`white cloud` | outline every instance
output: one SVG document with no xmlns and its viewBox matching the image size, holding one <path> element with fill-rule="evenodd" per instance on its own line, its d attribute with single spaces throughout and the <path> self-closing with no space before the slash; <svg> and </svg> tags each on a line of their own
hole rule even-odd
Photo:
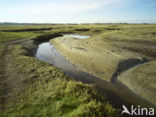
<svg viewBox="0 0 156 117">
<path fill-rule="evenodd" d="M 17 6 L 13 8 L 10 8 L 10 10 L 6 9 L 6 12 L 11 14 L 18 15 L 33 15 L 53 13 L 74 13 L 90 11 L 97 10 L 101 8 L 108 8 L 114 6 L 120 5 L 126 0 L 74 0 L 62 0 L 64 1 L 59 0 L 58 2 L 54 1 L 50 1 L 45 3 L 34 3 L 30 5 L 29 4 L 22 6 Z"/>
<path fill-rule="evenodd" d="M 5 5 L 1 4 L 1 0 L 0 3 L 0 21 L 21 22 L 37 22 L 46 23 L 50 22 L 57 23 L 78 23 L 76 22 L 83 23 L 93 23 L 97 22 L 101 23 L 106 22 L 127 22 L 125 21 L 132 22 L 144 22 L 148 21 L 155 22 L 156 20 L 156 19 L 144 19 L 141 17 L 138 18 L 137 16 L 132 18 L 125 16 L 121 13 L 119 12 L 117 13 L 114 8 L 119 8 L 127 6 L 133 6 L 135 0 L 20 0 L 24 2 L 20 3 L 16 3 L 8 5 L 8 4 Z M 107 10 L 109 10 L 113 13 L 109 14 L 110 12 Z"/>
</svg>

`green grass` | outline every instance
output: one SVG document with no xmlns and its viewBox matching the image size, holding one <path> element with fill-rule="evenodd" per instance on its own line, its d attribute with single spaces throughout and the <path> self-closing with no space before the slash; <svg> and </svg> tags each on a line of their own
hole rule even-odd
<svg viewBox="0 0 156 117">
<path fill-rule="evenodd" d="M 114 68 L 110 69 L 113 65 L 117 66 L 118 57 L 121 57 L 118 59 L 127 59 L 127 55 L 129 57 L 138 57 L 155 58 L 156 56 L 156 25 L 149 25 L 151 24 L 144 25 L 116 24 L 111 24 L 109 25 L 80 25 L 74 26 L 71 28 L 80 29 L 90 29 L 89 31 L 79 32 L 75 34 L 91 35 L 91 39 L 84 40 L 66 39 L 60 39 L 52 40 L 55 47 L 59 50 L 62 55 L 71 60 L 74 64 L 78 63 L 81 69 L 85 70 L 87 73 L 86 69 L 92 74 L 97 76 L 100 77 L 105 76 L 110 78 L 104 78 L 106 79 L 110 79 L 112 72 L 114 72 Z M 79 50 L 74 48 L 82 48 L 87 51 L 80 51 Z M 111 58 L 112 59 L 114 60 L 110 62 Z M 95 31 L 98 30 L 98 33 Z M 95 62 L 95 65 L 91 65 L 94 64 Z M 104 70 L 107 69 L 108 71 Z M 75 54 L 75 56 L 72 55 Z M 107 64 L 107 66 L 104 65 Z M 109 64 L 114 64 L 112 65 Z"/>
<path fill-rule="evenodd" d="M 2 75 L 3 67 L 3 58 L 2 60 L 3 57 L 6 45 L 2 44 L 0 44 L 0 59 L 1 57 L 0 62 L 0 72 Z"/>
<path fill-rule="evenodd" d="M 120 30 L 110 31 L 108 33 L 104 33 L 101 35 L 104 39 L 115 40 L 130 41 L 156 41 L 156 27 L 155 25 L 151 26 L 153 25 L 143 26 L 145 25 L 141 26 L 143 25 L 133 26 L 134 25 L 130 26 L 126 26 L 126 24 L 124 27 L 120 27 Z"/>
<path fill-rule="evenodd" d="M 4 66 L 3 62 L 4 64 L 3 59 L 3 57 L 5 49 L 5 45 L 3 44 L 4 45 L 0 44 L 0 107 L 0 109 L 2 105 L 1 104 L 2 104 L 3 96 L 3 89 L 4 89 L 2 80 L 3 78 Z"/>
<path fill-rule="evenodd" d="M 96 117 L 101 117 L 105 116 L 109 117 L 114 116 L 118 116 L 117 110 L 113 108 L 105 98 L 104 96 L 100 94 L 96 91 L 94 86 L 74 81 L 68 78 L 64 74 L 60 69 L 56 68 L 49 64 L 40 61 L 32 57 L 27 56 L 27 50 L 20 46 L 16 46 L 12 52 L 14 59 L 14 65 L 17 70 L 21 74 L 18 79 L 16 87 L 14 87 L 13 92 L 13 98 L 11 102 L 7 105 L 5 110 L 1 112 L 1 116 L 8 117 L 12 117 L 31 116 L 36 117 L 38 116 L 45 117 L 49 116 L 56 117 L 60 116 L 65 117 L 91 117 L 89 116 Z"/>
<path fill-rule="evenodd" d="M 0 31 L 5 30 L 15 30 L 28 29 L 36 29 L 45 28 L 56 27 L 53 25 L 10 25 L 6 26 L 2 25 L 1 27 L 0 25 Z"/>
<path fill-rule="evenodd" d="M 32 33 L 28 32 L 30 33 L 26 32 L 22 33 L 18 32 L 0 32 L 0 42 L 6 42 L 13 41 L 18 39 L 22 39 L 34 36 L 36 34 Z"/>
<path fill-rule="evenodd" d="M 129 72 L 126 72 L 120 76 L 119 75 L 119 80 L 122 82 L 131 89 L 135 92 L 151 102 L 156 105 L 156 98 L 153 97 L 156 97 L 156 91 L 155 93 L 156 87 L 155 82 L 156 84 L 156 77 L 155 79 L 156 73 L 156 68 L 155 70 L 156 65 L 156 61 L 152 61 L 148 63 L 147 63 L 132 69 L 133 70 L 127 71 Z"/>
<path fill-rule="evenodd" d="M 101 33 L 100 36 L 102 39 L 100 40 L 105 42 L 107 41 L 111 41 L 108 43 L 110 43 L 114 46 L 116 46 L 120 48 L 123 48 L 127 50 L 141 54 L 147 56 L 152 57 L 156 57 L 156 46 L 155 48 L 156 42 L 156 25 L 124 25 L 126 26 L 121 26 L 119 31 L 112 31 L 105 33 Z"/>
<path fill-rule="evenodd" d="M 0 113 L 2 117 L 41 116 L 45 117 L 49 116 L 56 117 L 61 116 L 66 117 L 97 116 L 115 116 L 117 112 L 109 103 L 106 98 L 97 92 L 94 86 L 74 81 L 70 79 L 59 69 L 49 64 L 40 61 L 32 57 L 28 56 L 28 52 L 27 49 L 21 46 L 16 46 L 13 50 L 13 52 L 5 53 L 5 45 L 9 45 L 11 41 L 29 38 L 37 39 L 38 42 L 45 41 L 49 35 L 53 37 L 59 34 L 73 33 L 83 35 L 90 35 L 92 39 L 84 40 L 73 40 L 74 44 L 72 44 L 72 40 L 67 40 L 68 44 L 72 45 L 72 49 L 78 52 L 85 50 L 83 55 L 73 56 L 74 53 L 71 54 L 72 58 L 78 59 L 80 56 L 80 63 L 89 69 L 88 72 L 94 75 L 98 74 L 102 79 L 109 79 L 115 71 L 119 61 L 131 57 L 138 57 L 138 56 L 155 59 L 156 55 L 156 25 L 154 24 L 139 25 L 135 24 L 107 24 L 99 25 L 93 24 L 95 25 L 36 25 L 4 26 L 0 26 L 0 79 L 3 78 L 4 71 L 3 68 L 9 66 L 7 73 L 9 77 L 7 82 L 10 90 L 6 97 L 5 110 L 1 110 Z M 154 95 L 153 91 L 155 84 L 154 80 L 155 73 L 154 68 L 156 67 L 155 63 L 149 63 L 149 65 L 140 67 L 134 71 L 129 73 L 129 77 L 123 77 L 121 81 L 131 89 L 142 96 L 153 102 L 156 100 L 149 96 Z M 1 30 L 16 30 L 33 29 L 48 28 L 50 27 L 55 28 L 50 30 L 17 32 L 4 32 Z M 2 101 L 4 89 L 2 80 L 0 80 L 0 101 Z M 12 57 L 11 63 L 4 63 L 4 54 L 8 54 L 11 59 Z M 88 60 L 87 54 L 92 54 Z M 77 43 L 79 47 L 74 47 L 75 43 Z M 80 69 L 85 71 L 87 69 Z M 61 46 L 62 50 L 63 46 Z"/>
<path fill-rule="evenodd" d="M 75 34 L 91 35 L 91 39 L 80 40 L 82 39 L 66 38 L 62 38 L 52 39 L 51 42 L 60 53 L 74 64 L 77 64 L 78 68 L 83 71 L 91 74 L 100 78 L 104 80 L 111 81 L 112 75 L 116 71 L 118 64 L 122 61 L 127 60 L 130 58 L 145 58 L 151 60 L 156 58 L 156 24 L 147 24 L 145 25 L 141 24 L 137 25 L 133 24 L 111 24 L 107 25 L 89 25 L 91 26 L 83 25 L 79 25 L 72 28 L 79 29 L 77 28 L 84 29 L 91 29 L 86 32 L 78 32 Z M 150 72 L 150 69 L 156 68 L 156 64 L 151 64 L 147 67 L 147 71 L 142 67 L 140 65 L 140 71 L 132 71 L 129 75 L 134 73 L 137 76 L 134 76 L 128 80 L 125 79 L 129 76 L 123 77 L 122 81 L 124 81 L 123 83 L 129 87 L 129 88 L 145 98 L 149 101 L 153 103 L 156 101 L 154 99 L 155 95 L 153 89 L 155 90 L 155 88 L 152 88 L 152 90 L 149 90 L 150 87 L 155 85 L 155 82 L 150 82 L 146 85 L 140 83 L 142 78 L 143 81 L 148 78 L 152 81 L 155 81 L 155 74 L 151 77 L 147 74 L 151 74 L 152 70 Z M 144 72 L 140 72 L 142 68 Z M 125 66 L 129 63 L 127 62 Z M 123 94 L 118 94 L 123 96 Z M 131 97 L 128 99 L 131 100 Z"/>
<path fill-rule="evenodd" d="M 70 33 L 68 32 L 72 33 L 74 31 L 71 27 L 71 29 L 65 26 L 63 28 L 59 27 L 59 24 L 58 27 L 54 26 L 43 26 L 45 25 L 41 26 L 43 25 L 31 26 L 31 25 L 29 26 L 18 26 L 4 27 L 0 27 L 0 37 L 0 41 L 1 43 L 8 42 L 21 39 L 30 38 L 34 38 L 41 35 L 50 35 L 56 33 Z M 51 27 L 55 29 L 50 30 L 46 31 L 48 30 L 39 31 L 21 32 L 5 32 L 1 31 L 2 30 L 22 30 L 31 29 L 35 28 L 34 29 L 44 28 L 48 28 Z"/>
</svg>

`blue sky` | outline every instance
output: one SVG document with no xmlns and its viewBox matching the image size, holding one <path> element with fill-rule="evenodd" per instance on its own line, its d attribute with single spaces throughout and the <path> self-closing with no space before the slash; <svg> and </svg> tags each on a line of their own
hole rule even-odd
<svg viewBox="0 0 156 117">
<path fill-rule="evenodd" d="M 118 23 L 122 22 L 129 23 L 156 23 L 156 0 L 0 0 L 0 22 L 9 22 L 30 23 Z"/>
</svg>

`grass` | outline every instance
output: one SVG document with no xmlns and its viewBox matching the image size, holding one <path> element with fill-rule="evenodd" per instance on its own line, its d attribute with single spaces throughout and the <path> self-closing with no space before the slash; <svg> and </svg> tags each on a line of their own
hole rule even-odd
<svg viewBox="0 0 156 117">
<path fill-rule="evenodd" d="M 13 26 L 9 27 L 11 26 L 0 27 L 0 41 L 1 43 L 5 43 L 16 40 L 27 38 L 32 38 L 36 39 L 36 37 L 43 35 L 52 35 L 56 33 L 60 34 L 61 33 L 70 33 L 68 32 L 72 33 L 74 30 L 69 28 L 65 26 L 62 29 L 58 24 L 56 28 L 55 24 L 53 27 L 52 26 L 38 25 L 34 26 L 32 25 L 28 26 L 30 25 L 26 26 Z M 42 29 L 44 30 L 36 31 L 27 31 L 28 30 L 34 30 L 32 29 L 36 30 L 38 29 Z M 54 28 L 50 30 L 46 30 L 46 28 L 52 28 Z M 4 31 L 8 31 L 9 32 L 4 32 Z M 20 32 L 16 32 L 16 30 L 18 31 Z M 23 30 L 27 30 L 25 31 Z"/>
<path fill-rule="evenodd" d="M 0 44 L 0 59 L 1 57 L 0 62 L 0 109 L 1 109 L 3 101 L 3 88 L 4 90 L 2 79 L 3 79 L 3 75 L 4 69 L 3 70 L 4 66 L 3 61 L 3 57 L 5 49 L 5 45 Z"/>
<path fill-rule="evenodd" d="M 79 69 L 89 73 L 102 79 L 110 82 L 113 74 L 116 70 L 119 63 L 123 61 L 127 60 L 130 58 L 146 58 L 150 60 L 152 60 L 156 58 L 156 25 L 154 24 L 141 24 L 137 25 L 131 24 L 109 24 L 107 25 L 92 25 L 90 26 L 84 25 L 80 28 L 83 29 L 91 29 L 87 32 L 79 32 L 74 34 L 88 35 L 92 35 L 90 39 L 83 40 L 71 38 L 69 39 L 63 38 L 59 38 L 51 40 L 51 42 L 60 53 L 79 67 Z M 140 76 L 136 75 L 134 79 L 130 82 L 126 80 L 122 80 L 124 84 L 126 84 L 127 86 L 134 91 L 134 87 L 136 92 L 136 93 L 142 96 L 152 103 L 154 102 L 153 99 L 152 95 L 154 95 L 154 92 L 151 92 L 150 97 L 148 91 L 149 84 L 154 85 L 156 83 L 149 82 L 148 86 L 147 84 L 143 86 L 147 88 L 139 88 L 138 86 L 139 82 L 136 80 L 135 82 L 135 78 Z M 147 72 L 142 73 L 137 71 L 142 77 L 143 80 L 149 77 L 150 72 L 148 69 Z M 149 69 L 150 67 L 155 68 L 156 66 L 155 64 L 150 64 Z M 135 86 L 128 85 L 127 84 L 132 84 L 132 82 Z M 144 66 L 143 68 L 140 66 L 143 71 L 144 71 Z M 156 79 L 154 78 L 152 77 L 152 79 Z M 133 74 L 132 71 L 131 74 Z M 139 86 L 142 87 L 142 85 Z"/>
<path fill-rule="evenodd" d="M 25 48 L 27 44 L 22 44 L 25 46 L 17 46 L 13 49 L 14 44 L 10 43 L 10 42 L 27 38 L 33 39 L 40 43 L 41 42 L 47 41 L 51 38 L 68 33 L 84 35 L 90 35 L 91 39 L 81 40 L 70 38 L 69 39 L 63 38 L 55 39 L 51 41 L 60 53 L 74 63 L 78 64 L 80 70 L 87 72 L 110 82 L 113 74 L 116 70 L 119 63 L 124 60 L 131 58 L 145 57 L 145 58 L 153 60 L 156 56 L 156 24 L 117 24 L 89 25 L 85 24 L 83 25 L 30 25 L 8 26 L 0 26 L 0 96 L 1 105 L 2 103 L 2 99 L 6 98 L 2 106 L 6 108 L 0 111 L 1 117 L 40 116 L 52 116 L 75 117 L 100 116 L 98 117 L 107 116 L 118 116 L 117 110 L 111 106 L 111 104 L 107 101 L 106 97 L 97 92 L 97 91 L 93 85 L 85 84 L 74 81 L 66 76 L 61 70 L 47 63 L 38 60 L 29 56 L 30 48 Z M 155 69 L 156 65 L 154 61 L 150 62 L 150 63 L 142 65 L 137 68 L 129 70 L 118 79 L 135 92 L 151 102 L 155 103 L 155 82 Z M 117 92 L 121 92 L 123 98 L 125 93 L 118 89 L 110 89 L 106 86 L 103 86 L 107 89 Z M 9 45 L 10 51 L 5 53 L 5 50 Z M 136 98 L 129 95 L 129 101 Z M 50 30 L 39 30 L 45 28 L 53 28 Z M 3 75 L 7 76 L 5 81 Z M 4 95 L 4 90 L 8 93 Z M 8 61 L 4 61 L 4 57 Z M 110 87 L 112 88 L 115 86 L 111 85 Z M 5 72 L 3 69 L 5 66 Z M 17 30 L 20 32 L 15 32 Z M 30 45 L 26 47 L 32 46 Z"/>
<path fill-rule="evenodd" d="M 92 85 L 84 84 L 83 83 L 74 81 L 68 78 L 64 74 L 60 69 L 56 68 L 49 64 L 40 61 L 34 58 L 28 56 L 27 50 L 21 46 L 16 46 L 11 54 L 14 58 L 14 65 L 18 72 L 22 73 L 18 79 L 16 86 L 12 89 L 13 95 L 12 101 L 7 105 L 5 110 L 1 112 L 1 116 L 7 117 L 30 116 L 40 116 L 45 117 L 49 116 L 58 117 L 58 116 L 69 117 L 77 116 L 78 117 L 83 116 L 88 117 L 93 116 L 91 117 L 97 116 L 101 117 L 106 116 L 118 116 L 117 110 L 113 108 L 105 98 L 105 97 L 97 92 Z"/>
<path fill-rule="evenodd" d="M 110 31 L 108 33 L 104 33 L 101 35 L 103 38 L 104 39 L 114 40 L 131 41 L 155 41 L 156 39 L 155 35 L 156 29 L 156 25 L 125 25 L 123 26 L 119 26 L 120 28 L 120 30 Z"/>
<path fill-rule="evenodd" d="M 5 45 L 4 44 L 2 45 L 1 43 L 0 48 L 0 59 L 1 57 L 0 62 L 0 72 L 2 75 L 3 67 L 3 60 L 2 60 L 5 49 Z"/>
<path fill-rule="evenodd" d="M 153 97 L 156 97 L 156 93 L 155 91 L 156 87 L 155 83 L 156 81 L 155 77 L 156 73 L 155 65 L 156 67 L 156 61 L 151 61 L 151 62 L 144 64 L 138 67 L 136 67 L 129 71 L 124 73 L 123 74 L 119 76 L 119 80 L 123 82 L 124 84 L 130 88 L 135 92 L 148 100 L 154 104 L 156 104 L 156 99 Z"/>
<path fill-rule="evenodd" d="M 0 42 L 8 42 L 20 39 L 25 38 L 34 37 L 32 36 L 36 35 L 38 34 L 34 34 L 32 31 L 31 33 L 29 32 L 30 33 L 24 32 L 26 33 L 12 32 L 0 32 Z"/>
<path fill-rule="evenodd" d="M 5 31 L 14 30 L 19 30 L 23 29 L 21 30 L 26 29 L 35 29 L 48 28 L 55 27 L 51 25 L 7 25 L 9 26 L 5 25 L 7 26 L 3 25 L 0 25 L 0 31 L 2 31 L 7 30 Z"/>
<path fill-rule="evenodd" d="M 65 37 L 58 38 L 56 39 L 52 39 L 51 42 L 60 53 L 75 64 L 79 65 L 79 69 L 89 73 L 93 75 L 101 78 L 105 80 L 110 81 L 113 74 L 115 72 L 120 61 L 126 59 L 133 57 L 139 57 L 140 55 L 141 54 L 131 52 L 126 50 L 121 49 L 123 48 L 118 48 L 113 46 L 107 42 L 102 41 L 96 39 L 100 38 L 100 37 L 96 35 L 90 38 L 91 39 L 80 40 L 72 38 L 68 39 Z"/>
</svg>

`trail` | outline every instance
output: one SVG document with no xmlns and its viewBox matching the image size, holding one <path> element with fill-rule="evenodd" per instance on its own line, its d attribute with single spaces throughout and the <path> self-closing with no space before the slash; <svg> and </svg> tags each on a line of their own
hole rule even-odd
<svg viewBox="0 0 156 117">
<path fill-rule="evenodd" d="M 32 43 L 34 42 L 30 39 L 32 38 L 26 38 L 24 39 L 18 40 L 5 43 L 6 45 L 6 46 L 3 56 L 3 64 L 4 62 L 3 67 L 3 77 L 1 82 L 3 82 L 3 94 L 2 105 L 2 109 L 5 109 L 5 105 L 6 106 L 9 104 L 11 104 L 12 100 L 17 97 L 13 97 L 20 92 L 20 89 L 18 89 L 17 84 L 19 80 L 18 80 L 21 76 L 21 75 L 19 72 L 18 74 L 15 68 L 15 65 L 13 65 L 13 59 L 15 58 L 12 58 L 11 53 L 12 50 L 15 45 L 17 45 L 22 44 L 23 46 L 28 45 L 33 47 L 31 48 L 35 47 L 30 43 Z"/>
</svg>

